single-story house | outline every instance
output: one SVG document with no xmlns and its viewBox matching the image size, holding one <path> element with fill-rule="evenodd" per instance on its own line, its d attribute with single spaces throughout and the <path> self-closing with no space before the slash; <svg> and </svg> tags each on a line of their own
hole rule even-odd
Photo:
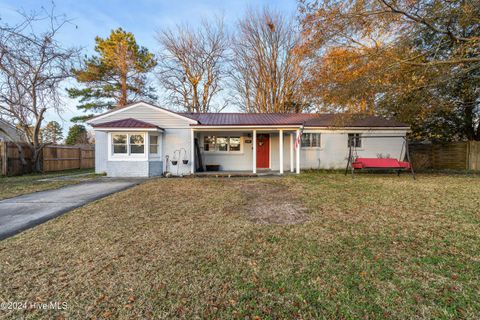
<svg viewBox="0 0 480 320">
<path fill-rule="evenodd" d="M 206 169 L 222 171 L 242 171 L 256 173 L 266 171 L 270 171 L 282 174 L 286 171 L 300 173 L 300 169 L 345 169 L 350 148 L 348 143 L 353 144 L 355 154 L 361 157 L 402 157 L 404 138 L 410 128 L 405 124 L 377 116 L 367 116 L 346 121 L 339 121 L 339 116 L 332 114 L 289 114 L 215 113 L 183 113 L 175 112 L 144 102 L 138 102 L 109 111 L 88 121 L 95 131 L 95 165 L 97 173 L 106 172 L 109 177 L 139 177 L 158 176 L 168 172 L 173 175 L 182 175 L 193 174 Z M 375 134 L 383 139 L 362 139 Z M 294 147 L 298 135 L 300 143 L 298 148 Z"/>
</svg>

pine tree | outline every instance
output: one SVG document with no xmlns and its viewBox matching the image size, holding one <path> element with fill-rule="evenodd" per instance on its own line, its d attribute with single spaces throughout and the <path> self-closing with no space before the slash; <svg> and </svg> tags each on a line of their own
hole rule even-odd
<svg viewBox="0 0 480 320">
<path fill-rule="evenodd" d="M 47 123 L 47 124 L 42 130 L 42 135 L 44 144 L 45 143 L 49 143 L 58 144 L 63 138 L 63 134 L 62 130 L 63 130 L 59 123 L 56 121 L 51 121 Z"/>
<path fill-rule="evenodd" d="M 88 143 L 88 139 L 87 132 L 85 126 L 77 124 L 76 124 L 69 128 L 69 131 L 67 137 L 65 141 L 67 145 L 86 144 Z"/>
<path fill-rule="evenodd" d="M 147 74 L 157 65 L 155 56 L 145 48 L 138 45 L 133 34 L 120 28 L 111 31 L 110 37 L 104 39 L 97 36 L 95 40 L 96 44 L 95 50 L 98 54 L 84 60 L 84 68 L 73 70 L 76 80 L 83 86 L 79 88 L 73 88 L 67 89 L 70 98 L 79 98 L 80 104 L 77 108 L 85 112 L 96 112 L 114 108 L 116 106 L 123 106 L 139 99 L 152 101 L 156 99 L 153 87 L 149 86 Z M 92 115 L 82 117 L 75 117 L 71 121 L 82 121 Z"/>
</svg>

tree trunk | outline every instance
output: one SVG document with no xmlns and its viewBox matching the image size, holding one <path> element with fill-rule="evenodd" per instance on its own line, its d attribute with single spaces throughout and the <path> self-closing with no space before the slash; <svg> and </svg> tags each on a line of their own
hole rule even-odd
<svg viewBox="0 0 480 320">
<path fill-rule="evenodd" d="M 193 92 L 193 98 L 192 100 L 193 104 L 193 108 L 195 112 L 201 112 L 199 106 L 198 93 L 197 84 L 192 84 Z"/>
<path fill-rule="evenodd" d="M 41 109 L 39 114 L 36 119 L 36 123 L 33 132 L 33 141 L 32 158 L 33 170 L 38 173 L 42 172 L 41 154 L 43 147 L 43 145 L 40 140 L 40 131 L 44 113 L 47 111 L 44 107 L 43 109 Z"/>
<path fill-rule="evenodd" d="M 119 106 L 125 106 L 127 103 L 127 77 L 126 73 L 122 72 L 121 79 L 121 95 L 119 103 Z"/>
</svg>

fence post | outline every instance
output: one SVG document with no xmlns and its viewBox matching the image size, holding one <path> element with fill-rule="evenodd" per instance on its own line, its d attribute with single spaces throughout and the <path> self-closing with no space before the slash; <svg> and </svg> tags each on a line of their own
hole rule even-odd
<svg viewBox="0 0 480 320">
<path fill-rule="evenodd" d="M 82 160 L 81 160 L 82 158 L 82 154 L 81 156 L 82 151 L 81 150 L 81 146 L 79 146 L 78 149 L 78 169 L 81 169 L 82 167 L 82 162 L 81 164 Z"/>
<path fill-rule="evenodd" d="M 0 154 L 1 166 L 0 171 L 1 169 L 1 174 L 5 176 L 8 174 L 8 158 L 7 160 L 8 153 L 8 149 L 7 142 L 5 141 L 1 141 L 0 144 Z"/>
<path fill-rule="evenodd" d="M 467 141 L 466 144 L 466 170 L 471 170 L 472 164 L 472 146 L 471 141 Z"/>
</svg>

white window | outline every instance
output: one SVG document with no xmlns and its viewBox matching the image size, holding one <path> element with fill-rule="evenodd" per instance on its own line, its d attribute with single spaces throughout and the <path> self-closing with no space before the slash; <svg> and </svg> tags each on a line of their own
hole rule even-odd
<svg viewBox="0 0 480 320">
<path fill-rule="evenodd" d="M 204 151 L 209 152 L 241 152 L 241 138 L 238 136 L 204 136 Z"/>
<path fill-rule="evenodd" d="M 215 136 L 205 136 L 204 139 L 204 151 L 215 151 L 216 140 Z"/>
<path fill-rule="evenodd" d="M 142 158 L 146 156 L 145 149 L 145 133 L 111 133 L 111 154 L 113 158 L 120 159 L 138 158 Z"/>
<path fill-rule="evenodd" d="M 241 146 L 240 137 L 230 137 L 229 140 L 229 145 L 230 151 L 241 151 Z"/>
<path fill-rule="evenodd" d="M 158 144 L 159 146 L 159 137 L 156 135 L 152 135 L 151 134 L 149 144 L 150 142 L 149 149 L 149 153 L 152 154 L 158 154 L 159 149 Z"/>
<path fill-rule="evenodd" d="M 126 154 L 127 152 L 127 135 L 125 134 L 115 134 L 113 135 L 112 136 L 112 142 L 113 146 L 112 151 L 113 149 L 113 154 Z"/>
<path fill-rule="evenodd" d="M 144 152 L 144 135 L 142 134 L 133 134 L 131 135 L 130 136 L 130 154 L 143 154 Z"/>
<path fill-rule="evenodd" d="M 222 151 L 227 152 L 228 150 L 228 137 L 217 137 L 216 142 L 218 151 Z"/>
<path fill-rule="evenodd" d="M 361 134 L 357 133 L 349 133 L 348 136 L 348 147 L 359 148 L 363 147 L 362 146 Z"/>
<path fill-rule="evenodd" d="M 321 146 L 321 134 L 319 133 L 303 133 L 301 139 L 301 147 L 304 148 L 320 148 Z"/>
</svg>

